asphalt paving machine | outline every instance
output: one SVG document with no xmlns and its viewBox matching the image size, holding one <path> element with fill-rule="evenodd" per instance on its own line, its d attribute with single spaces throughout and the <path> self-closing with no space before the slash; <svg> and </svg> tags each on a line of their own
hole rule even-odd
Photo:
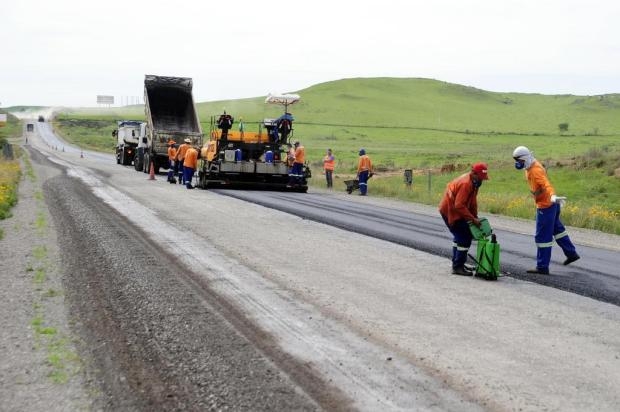
<svg viewBox="0 0 620 412">
<path fill-rule="evenodd" d="M 265 119 L 259 123 L 259 130 L 255 132 L 245 131 L 243 125 L 232 131 L 235 120 L 232 115 L 225 112 L 218 116 L 211 116 L 209 139 L 202 148 L 200 157 L 201 161 L 198 174 L 198 186 L 205 189 L 211 187 L 228 187 L 252 189 L 284 190 L 306 192 L 308 188 L 307 181 L 311 174 L 309 167 L 304 165 L 303 178 L 292 183 L 289 175 L 290 165 L 287 159 L 288 145 L 293 135 L 293 117 L 287 107 L 296 103 L 301 99 L 297 94 L 268 95 L 264 103 L 282 105 L 285 112 L 276 119 Z"/>
</svg>

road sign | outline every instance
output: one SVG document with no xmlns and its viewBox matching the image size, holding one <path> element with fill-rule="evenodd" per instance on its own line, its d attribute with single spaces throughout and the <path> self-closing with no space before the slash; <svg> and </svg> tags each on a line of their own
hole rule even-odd
<svg viewBox="0 0 620 412">
<path fill-rule="evenodd" d="M 97 95 L 97 103 L 100 104 L 107 104 L 109 105 L 114 104 L 114 96 L 101 95 Z"/>
</svg>

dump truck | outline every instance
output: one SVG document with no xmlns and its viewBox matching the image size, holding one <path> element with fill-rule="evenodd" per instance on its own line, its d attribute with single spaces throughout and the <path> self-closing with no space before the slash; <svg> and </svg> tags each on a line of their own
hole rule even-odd
<svg viewBox="0 0 620 412">
<path fill-rule="evenodd" d="M 276 119 L 268 118 L 259 123 L 258 132 L 245 131 L 243 126 L 233 131 L 234 118 L 225 112 L 218 117 L 211 116 L 209 139 L 202 148 L 200 154 L 201 162 L 198 172 L 198 186 L 205 189 L 211 187 L 225 187 L 285 190 L 307 192 L 307 179 L 311 174 L 309 167 L 304 165 L 303 176 L 293 179 L 290 173 L 290 165 L 287 161 L 288 150 L 287 146 L 293 135 L 293 117 L 288 111 L 288 106 L 300 100 L 298 95 L 289 94 L 285 95 L 269 95 L 264 102 L 284 105 L 284 114 Z"/>
<path fill-rule="evenodd" d="M 203 135 L 195 107 L 192 92 L 192 78 L 149 75 L 145 75 L 144 85 L 145 89 L 144 95 L 146 122 L 146 134 L 138 146 L 138 150 L 134 165 L 136 169 L 149 174 L 152 164 L 155 173 L 159 173 L 159 168 L 169 168 L 169 163 L 167 154 L 168 142 L 172 140 L 178 143 L 183 143 L 187 138 L 193 146 L 201 147 Z"/>
<path fill-rule="evenodd" d="M 116 140 L 116 144 L 115 151 L 117 164 L 127 165 L 131 165 L 134 160 L 137 150 L 138 145 L 142 138 L 146 136 L 146 124 L 147 123 L 135 120 L 121 120 L 117 122 L 117 128 L 113 130 L 112 135 Z"/>
</svg>

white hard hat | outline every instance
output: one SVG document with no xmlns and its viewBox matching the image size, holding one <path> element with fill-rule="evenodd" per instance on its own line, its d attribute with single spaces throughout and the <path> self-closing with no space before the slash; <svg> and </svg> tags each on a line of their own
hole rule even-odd
<svg viewBox="0 0 620 412">
<path fill-rule="evenodd" d="M 518 159 L 520 159 L 531 155 L 530 151 L 527 147 L 523 146 L 518 146 L 513 152 L 513 158 Z"/>
</svg>

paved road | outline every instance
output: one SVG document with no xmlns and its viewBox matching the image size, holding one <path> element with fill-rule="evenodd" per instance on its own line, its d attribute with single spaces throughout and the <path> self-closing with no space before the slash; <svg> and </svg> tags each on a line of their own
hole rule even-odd
<svg viewBox="0 0 620 412">
<path fill-rule="evenodd" d="M 54 134 L 50 124 L 46 122 L 37 122 L 31 121 L 35 124 L 36 132 L 42 141 L 50 148 L 55 151 L 64 152 L 71 154 L 77 154 L 99 162 L 109 163 L 114 161 L 115 158 L 113 154 L 107 154 L 93 151 L 83 150 L 67 143 Z"/>
</svg>

